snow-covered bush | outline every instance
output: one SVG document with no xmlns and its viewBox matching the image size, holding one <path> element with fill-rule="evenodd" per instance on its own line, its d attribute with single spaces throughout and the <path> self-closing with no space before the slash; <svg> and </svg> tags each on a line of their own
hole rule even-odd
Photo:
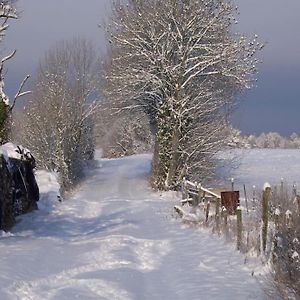
<svg viewBox="0 0 300 300">
<path fill-rule="evenodd" d="M 228 127 L 229 139 L 227 145 L 234 148 L 243 148 L 247 149 L 254 148 L 268 148 L 273 149 L 277 148 L 284 149 L 300 149 L 300 138 L 295 132 L 289 137 L 285 137 L 276 132 L 262 133 L 258 136 L 252 135 L 245 135 L 239 130 L 235 128 Z"/>
<path fill-rule="evenodd" d="M 32 151 L 37 160 L 38 166 L 51 170 L 57 170 L 60 176 L 62 190 L 67 189 L 83 175 L 83 168 L 86 161 L 93 158 L 94 148 L 94 122 L 93 117 L 96 112 L 97 100 L 95 71 L 97 66 L 97 58 L 91 44 L 84 39 L 75 39 L 70 41 L 63 41 L 49 51 L 40 65 L 36 78 L 35 88 L 26 105 L 21 124 L 16 124 L 19 129 L 17 138 Z"/>
<path fill-rule="evenodd" d="M 271 197 L 271 202 L 272 218 L 275 224 L 275 233 L 273 239 L 273 258 L 272 260 L 275 272 L 275 280 L 280 284 L 294 290 L 296 294 L 300 295 L 300 240 L 300 213 L 298 205 L 298 198 L 295 193 L 291 196 L 282 185 L 282 187 L 274 191 Z"/>
</svg>

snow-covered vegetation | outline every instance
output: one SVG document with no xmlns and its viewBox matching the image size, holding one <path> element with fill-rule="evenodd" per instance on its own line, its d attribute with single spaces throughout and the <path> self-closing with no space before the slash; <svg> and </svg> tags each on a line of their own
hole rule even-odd
<svg viewBox="0 0 300 300">
<path fill-rule="evenodd" d="M 97 110 L 96 71 L 98 59 L 91 43 L 84 39 L 78 39 L 60 42 L 46 54 L 44 59 L 41 63 L 36 77 L 35 86 L 26 104 L 23 114 L 20 118 L 23 122 L 16 124 L 16 139 L 30 149 L 37 160 L 39 166 L 48 170 L 56 170 L 60 175 L 62 190 L 68 189 L 82 177 L 85 161 L 93 159 L 94 147 L 94 116 Z"/>
<path fill-rule="evenodd" d="M 276 132 L 262 133 L 258 136 L 252 135 L 246 135 L 242 134 L 240 130 L 231 127 L 227 130 L 230 132 L 231 137 L 228 143 L 229 146 L 235 148 L 247 148 L 245 149 L 261 148 L 261 149 L 265 148 L 276 149 L 274 148 L 287 149 L 300 149 L 300 138 L 297 133 L 293 133 L 290 137 L 285 137 Z"/>
<path fill-rule="evenodd" d="M 155 143 L 151 185 L 159 189 L 170 189 L 178 185 L 183 176 L 188 174 L 201 178 L 210 176 L 214 169 L 212 157 L 226 141 L 225 129 L 228 115 L 236 101 L 236 95 L 242 90 L 250 86 L 257 64 L 256 53 L 261 46 L 256 37 L 251 41 L 242 36 L 232 34 L 236 10 L 232 2 L 204 0 L 198 1 L 145 0 L 141 1 L 115 1 L 112 19 L 107 27 L 110 46 L 107 60 L 103 67 L 104 93 L 107 101 L 120 110 L 143 110 L 147 115 L 155 130 Z"/>
</svg>

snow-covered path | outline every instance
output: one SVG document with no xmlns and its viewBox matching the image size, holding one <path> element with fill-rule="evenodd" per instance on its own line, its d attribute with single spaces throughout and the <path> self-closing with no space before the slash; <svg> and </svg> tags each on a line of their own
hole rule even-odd
<svg viewBox="0 0 300 300">
<path fill-rule="evenodd" d="M 99 166 L 91 171 L 88 178 L 71 198 L 56 206 L 49 212 L 43 209 L 26 216 L 15 226 L 10 235 L 0 237 L 0 300 L 13 299 L 109 299 L 164 300 L 231 299 L 264 299 L 264 294 L 251 271 L 243 265 L 243 256 L 233 251 L 233 247 L 204 231 L 186 227 L 171 217 L 174 201 L 169 197 L 153 193 L 147 186 L 147 178 L 150 168 L 150 156 L 142 155 L 119 160 L 104 160 L 99 162 Z"/>
</svg>

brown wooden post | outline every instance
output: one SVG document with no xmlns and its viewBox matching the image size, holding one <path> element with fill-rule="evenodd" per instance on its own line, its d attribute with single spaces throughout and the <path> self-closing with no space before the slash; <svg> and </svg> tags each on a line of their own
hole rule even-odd
<svg viewBox="0 0 300 300">
<path fill-rule="evenodd" d="M 207 202 L 205 206 L 206 199 L 205 198 L 205 194 L 206 194 L 204 190 L 202 196 L 202 197 L 204 204 L 203 208 L 205 213 L 207 206 Z"/>
<path fill-rule="evenodd" d="M 216 229 L 219 235 L 220 229 L 220 209 L 221 199 L 217 198 L 216 201 L 216 213 L 215 217 L 216 225 Z"/>
<path fill-rule="evenodd" d="M 269 218 L 269 198 L 271 190 L 271 189 L 270 185 L 266 184 L 265 184 L 263 193 L 262 206 L 262 247 L 262 251 L 265 252 L 267 243 L 268 224 Z"/>
<path fill-rule="evenodd" d="M 194 207 L 197 207 L 199 203 L 198 198 L 198 192 L 197 195 L 193 195 L 193 203 Z M 195 189 L 197 190 L 198 189 L 198 185 L 196 181 L 195 183 Z"/>
<path fill-rule="evenodd" d="M 284 180 L 285 179 L 281 178 L 280 189 L 280 196 L 283 197 L 284 193 Z"/>
<path fill-rule="evenodd" d="M 240 207 L 238 207 L 236 211 L 237 219 L 237 250 L 241 250 L 242 246 L 242 211 Z"/>
<path fill-rule="evenodd" d="M 253 185 L 253 189 L 252 204 L 252 209 L 255 210 L 256 202 L 256 187 L 257 186 Z"/>
<path fill-rule="evenodd" d="M 182 183 L 182 188 L 181 186 L 182 190 L 182 198 L 183 200 L 187 198 L 186 195 L 186 180 L 184 176 Z"/>
<path fill-rule="evenodd" d="M 243 185 L 244 191 L 245 201 L 247 213 L 249 213 L 248 205 L 248 201 L 247 197 L 246 188 L 245 184 Z"/>
<path fill-rule="evenodd" d="M 297 187 L 295 183 L 293 185 L 293 196 L 296 197 L 297 197 Z"/>
<path fill-rule="evenodd" d="M 298 208 L 298 214 L 300 217 L 300 196 L 296 196 Z"/>
<path fill-rule="evenodd" d="M 228 225 L 228 213 L 226 208 L 224 207 L 223 206 L 222 211 L 224 222 L 224 230 L 226 238 L 227 238 L 229 234 Z"/>
<path fill-rule="evenodd" d="M 210 205 L 210 201 L 208 201 L 206 207 L 206 222 L 208 222 L 209 218 Z"/>
</svg>

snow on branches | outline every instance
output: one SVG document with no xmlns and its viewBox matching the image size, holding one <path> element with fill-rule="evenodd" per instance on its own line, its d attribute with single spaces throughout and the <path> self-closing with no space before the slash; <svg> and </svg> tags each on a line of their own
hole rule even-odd
<svg viewBox="0 0 300 300">
<path fill-rule="evenodd" d="M 156 128 L 156 144 L 154 157 L 152 182 L 154 187 L 161 189 L 174 187 L 184 175 L 197 173 L 200 178 L 212 173 L 211 157 L 223 144 L 224 136 L 222 132 L 228 116 L 236 101 L 234 96 L 242 90 L 250 86 L 258 62 L 254 55 L 262 46 L 255 38 L 250 42 L 244 37 L 232 33 L 232 26 L 235 22 L 235 8 L 229 1 L 195 0 L 182 1 L 166 0 L 135 1 L 131 0 L 125 5 L 120 1 L 115 1 L 113 21 L 107 27 L 110 44 L 110 55 L 104 67 L 105 93 L 107 99 L 120 109 L 131 106 L 145 111 Z"/>
<path fill-rule="evenodd" d="M 35 88 L 26 105 L 24 111 L 22 127 L 19 131 L 19 138 L 21 142 L 31 149 L 37 160 L 38 165 L 48 170 L 57 170 L 60 175 L 61 186 L 64 191 L 70 188 L 83 174 L 84 163 L 93 158 L 94 150 L 94 137 L 93 133 L 94 123 L 93 117 L 97 110 L 97 105 L 96 75 L 94 71 L 98 66 L 98 59 L 92 44 L 84 38 L 78 38 L 68 41 L 62 41 L 48 51 L 44 58 L 40 63 L 35 84 Z"/>
<path fill-rule="evenodd" d="M 10 121 L 11 113 L 16 103 L 17 99 L 30 93 L 29 91 L 23 92 L 23 88 L 26 82 L 29 78 L 29 75 L 27 75 L 21 84 L 11 104 L 8 97 L 4 91 L 4 66 L 5 62 L 11 59 L 16 54 L 16 49 L 9 54 L 0 60 L 0 144 L 5 143 L 8 139 L 10 128 Z M 0 42 L 1 42 L 7 30 L 9 25 L 7 23 L 9 19 L 17 19 L 17 13 L 15 8 L 7 1 L 3 2 L 3 0 L 0 4 L 0 19 L 2 23 L 0 25 Z"/>
</svg>

